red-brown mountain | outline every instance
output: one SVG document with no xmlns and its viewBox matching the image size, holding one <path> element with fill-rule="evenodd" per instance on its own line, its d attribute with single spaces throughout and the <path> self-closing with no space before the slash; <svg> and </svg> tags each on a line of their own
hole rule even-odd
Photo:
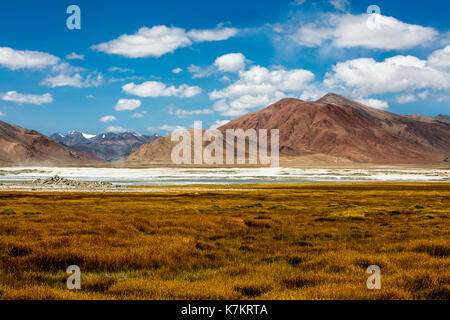
<svg viewBox="0 0 450 320">
<path fill-rule="evenodd" d="M 334 94 L 328 94 L 314 103 L 290 98 L 281 100 L 261 110 L 247 114 L 226 124 L 218 129 L 223 132 L 227 129 L 279 129 L 280 141 L 280 155 L 286 157 L 319 156 L 323 159 L 349 161 L 361 163 L 395 164 L 404 163 L 432 163 L 443 162 L 450 154 L 450 123 L 437 118 L 421 116 L 406 116 L 372 108 L 342 96 Z M 169 136 L 154 141 L 142 146 L 128 157 L 128 161 L 149 161 L 170 159 L 172 144 Z"/>
<path fill-rule="evenodd" d="M 5 165 L 75 165 L 98 164 L 104 161 L 90 154 L 83 152 L 78 152 L 67 147 L 63 146 L 47 137 L 33 130 L 28 130 L 18 126 L 13 125 L 0 121 L 0 164 Z"/>
</svg>

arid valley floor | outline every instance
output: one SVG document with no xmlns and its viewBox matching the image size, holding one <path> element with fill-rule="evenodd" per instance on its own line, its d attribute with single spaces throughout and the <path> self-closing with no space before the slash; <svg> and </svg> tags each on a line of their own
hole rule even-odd
<svg viewBox="0 0 450 320">
<path fill-rule="evenodd" d="M 236 186 L 214 190 L 214 186 L 181 187 L 176 190 L 149 187 L 147 192 L 96 193 L 90 192 L 0 192 L 0 299 L 450 299 L 450 183 L 318 183 L 313 184 L 276 184 Z M 377 264 L 381 269 L 382 290 L 368 290 L 366 267 Z M 67 290 L 66 284 L 68 265 L 78 265 L 81 270 L 81 290 Z"/>
</svg>

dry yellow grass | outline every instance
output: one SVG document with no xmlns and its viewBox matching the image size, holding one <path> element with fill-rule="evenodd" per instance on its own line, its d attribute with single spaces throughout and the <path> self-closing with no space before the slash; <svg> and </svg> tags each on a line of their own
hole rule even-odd
<svg viewBox="0 0 450 320">
<path fill-rule="evenodd" d="M 213 191 L 195 191 L 187 189 L 178 192 L 102 194 L 98 193 L 44 193 L 0 192 L 0 299 L 450 299 L 450 220 L 450 185 L 446 183 L 401 184 L 391 183 L 368 184 L 280 184 L 243 186 L 241 190 Z M 82 272 L 82 290 L 67 290 L 65 269 L 72 264 L 78 265 Z M 374 264 L 381 267 L 382 289 L 371 291 L 366 288 L 366 267 Z"/>
</svg>

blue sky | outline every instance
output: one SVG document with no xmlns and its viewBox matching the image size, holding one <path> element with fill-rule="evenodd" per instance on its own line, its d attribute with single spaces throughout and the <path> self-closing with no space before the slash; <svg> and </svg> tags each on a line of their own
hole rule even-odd
<svg viewBox="0 0 450 320">
<path fill-rule="evenodd" d="M 328 92 L 340 93 L 372 106 L 401 114 L 421 114 L 425 115 L 450 114 L 450 38 L 448 13 L 450 8 L 448 1 L 353 1 L 347 0 L 233 1 L 173 1 L 15 1 L 3 0 L 0 5 L 0 120 L 15 124 L 47 134 L 77 130 L 92 134 L 108 131 L 134 130 L 144 134 L 154 133 L 167 134 L 176 127 L 189 127 L 196 120 L 201 120 L 206 128 L 262 108 L 284 97 L 294 97 L 313 101 Z M 77 4 L 81 10 L 81 30 L 69 30 L 66 25 L 67 6 Z M 380 9 L 382 15 L 367 15 L 367 7 L 375 3 Z"/>
</svg>

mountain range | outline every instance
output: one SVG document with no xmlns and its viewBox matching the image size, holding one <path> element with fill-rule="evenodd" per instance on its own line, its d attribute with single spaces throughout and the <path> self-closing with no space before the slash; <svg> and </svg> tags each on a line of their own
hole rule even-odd
<svg viewBox="0 0 450 320">
<path fill-rule="evenodd" d="M 450 156 L 450 122 L 447 116 L 432 117 L 413 115 L 401 115 L 369 107 L 340 95 L 330 93 L 315 102 L 309 102 L 291 98 L 281 100 L 261 110 L 247 114 L 226 124 L 218 129 L 224 133 L 226 129 L 279 129 L 280 157 L 289 161 L 296 160 L 298 164 L 303 161 L 311 163 L 359 163 L 392 164 L 442 163 Z M 171 150 L 176 143 L 170 141 L 170 135 L 144 145 L 129 155 L 127 161 L 129 165 L 165 161 L 170 160 Z"/>
<path fill-rule="evenodd" d="M 159 137 L 157 134 L 150 136 L 142 135 L 133 132 L 113 133 L 103 133 L 96 135 L 91 135 L 76 131 L 73 131 L 65 135 L 58 133 L 51 135 L 50 138 L 59 143 L 80 152 L 87 152 L 100 158 L 106 161 L 113 162 L 124 158 L 143 144 L 153 141 Z"/>
<path fill-rule="evenodd" d="M 336 94 L 328 94 L 313 103 L 292 98 L 283 99 L 261 110 L 244 115 L 218 128 L 223 134 L 228 129 L 257 129 L 279 129 L 280 162 L 310 165 L 347 164 L 442 164 L 450 162 L 450 117 L 446 115 L 439 115 L 435 117 L 416 115 L 401 115 L 373 108 Z M 124 166 L 143 166 L 159 164 L 171 165 L 171 152 L 176 142 L 172 142 L 170 135 L 163 137 L 157 135 L 146 136 L 131 132 L 91 135 L 75 131 L 65 135 L 57 133 L 49 138 L 33 130 L 29 130 L 0 121 L 0 165 L 105 165 L 105 161 L 114 162 L 113 165 Z"/>
<path fill-rule="evenodd" d="M 82 165 L 103 164 L 103 160 L 89 153 L 77 151 L 62 145 L 55 141 L 33 130 L 28 130 L 24 128 L 6 123 L 0 120 L 0 164 L 5 165 Z"/>
<path fill-rule="evenodd" d="M 442 121 L 449 122 L 450 124 L 450 116 L 446 115 L 441 115 L 441 114 L 435 117 L 437 118 L 437 119 Z"/>
</svg>

